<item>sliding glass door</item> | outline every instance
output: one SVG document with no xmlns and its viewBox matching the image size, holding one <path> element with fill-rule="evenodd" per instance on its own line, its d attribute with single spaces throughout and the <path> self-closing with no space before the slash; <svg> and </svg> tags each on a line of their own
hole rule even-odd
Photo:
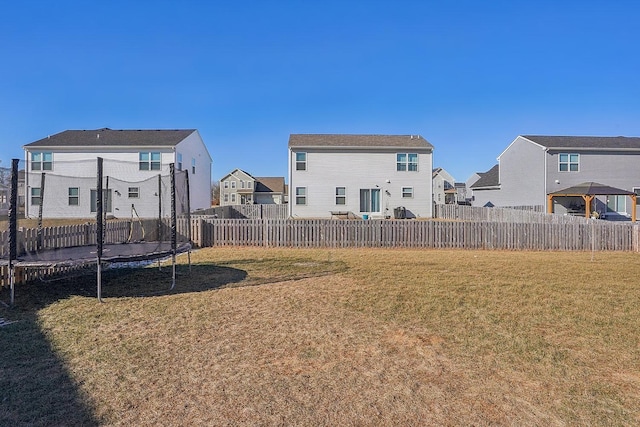
<svg viewBox="0 0 640 427">
<path fill-rule="evenodd" d="M 380 192 L 380 188 L 375 188 L 373 189 L 360 189 L 360 213 L 381 213 Z"/>
</svg>

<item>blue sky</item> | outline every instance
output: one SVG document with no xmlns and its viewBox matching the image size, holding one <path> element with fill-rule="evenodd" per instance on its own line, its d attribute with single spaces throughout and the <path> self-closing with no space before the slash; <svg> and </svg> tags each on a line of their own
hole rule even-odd
<svg viewBox="0 0 640 427">
<path fill-rule="evenodd" d="M 346 1 L 49 1 L 0 1 L 0 158 L 6 167 L 13 157 L 23 158 L 22 145 L 67 129 L 157 129 L 198 128 L 214 159 L 213 176 L 216 180 L 238 166 L 255 176 L 287 176 L 286 152 L 289 133 L 421 134 L 435 146 L 434 165 L 446 168 L 458 181 L 464 181 L 475 171 L 487 171 L 518 134 L 640 136 L 640 1 Z"/>
</svg>

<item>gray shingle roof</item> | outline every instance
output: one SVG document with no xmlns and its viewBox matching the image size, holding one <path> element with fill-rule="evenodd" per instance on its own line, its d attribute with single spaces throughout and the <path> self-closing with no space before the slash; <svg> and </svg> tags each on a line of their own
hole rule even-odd
<svg viewBox="0 0 640 427">
<path fill-rule="evenodd" d="M 471 189 L 475 189 L 487 187 L 494 187 L 499 185 L 499 164 L 494 165 L 489 171 L 482 173 L 477 173 L 481 176 L 475 183 L 471 185 Z"/>
<path fill-rule="evenodd" d="M 523 137 L 538 144 L 548 148 L 572 148 L 595 149 L 640 149 L 640 137 L 625 137 L 621 136 L 609 137 L 579 136 L 550 136 L 528 135 L 523 135 Z"/>
<path fill-rule="evenodd" d="M 291 134 L 289 140 L 289 147 L 387 147 L 410 148 L 422 148 L 433 149 L 432 145 L 420 135 L 365 135 L 343 134 Z"/>
<path fill-rule="evenodd" d="M 195 131 L 195 129 L 171 130 L 114 130 L 107 128 L 92 130 L 67 130 L 25 145 L 24 148 L 43 147 L 98 147 L 102 146 L 117 147 L 142 146 L 162 146 L 173 147 L 183 140 Z"/>
<path fill-rule="evenodd" d="M 553 195 L 633 195 L 636 193 L 594 182 L 586 182 L 561 190 L 549 193 Z"/>
</svg>

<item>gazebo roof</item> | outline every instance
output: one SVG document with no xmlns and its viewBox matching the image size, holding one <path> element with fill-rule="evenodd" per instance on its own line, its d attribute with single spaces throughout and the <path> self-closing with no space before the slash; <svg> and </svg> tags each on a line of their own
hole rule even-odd
<svg viewBox="0 0 640 427">
<path fill-rule="evenodd" d="M 617 188 L 594 182 L 585 182 L 562 190 L 549 193 L 551 195 L 555 196 L 584 195 L 634 195 L 636 193 Z"/>
</svg>

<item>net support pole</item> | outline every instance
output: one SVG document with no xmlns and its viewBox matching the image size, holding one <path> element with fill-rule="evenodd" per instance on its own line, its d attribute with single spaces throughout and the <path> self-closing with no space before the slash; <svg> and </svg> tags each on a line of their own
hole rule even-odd
<svg viewBox="0 0 640 427">
<path fill-rule="evenodd" d="M 101 293 L 102 289 L 102 261 L 104 239 L 103 206 L 103 188 L 102 184 L 103 172 L 103 158 L 99 157 L 97 159 L 96 203 L 96 218 L 97 224 L 96 235 L 97 245 L 96 249 L 97 257 L 97 297 L 99 302 L 103 302 Z"/>
<path fill-rule="evenodd" d="M 174 289 L 176 282 L 176 266 L 177 234 L 177 223 L 176 206 L 175 187 L 176 189 L 175 180 L 175 164 L 171 162 L 170 167 L 170 174 L 171 196 L 171 241 L 172 263 L 172 282 L 170 290 Z"/>
<path fill-rule="evenodd" d="M 162 195 L 162 177 L 159 173 L 158 178 L 158 187 L 157 191 L 158 199 L 158 211 L 157 232 L 157 240 L 162 242 Z"/>
<path fill-rule="evenodd" d="M 15 302 L 15 262 L 17 258 L 17 241 L 18 237 L 17 232 L 17 226 L 18 210 L 17 206 L 18 192 L 18 169 L 19 159 L 12 159 L 11 177 L 10 202 L 8 215 L 9 225 L 9 271 L 10 293 L 10 306 L 13 306 Z"/>
<path fill-rule="evenodd" d="M 188 252 L 188 256 L 189 274 L 192 271 L 191 266 L 191 258 L 192 236 L 191 212 L 190 201 L 190 191 L 189 176 L 189 172 L 187 169 L 185 172 L 186 202 L 186 206 L 187 228 L 187 234 L 189 246 Z"/>
<path fill-rule="evenodd" d="M 37 234 L 37 251 L 42 250 L 43 244 L 42 230 L 43 228 L 43 205 L 45 193 L 45 187 L 46 175 L 43 171 L 41 174 L 39 209 L 38 217 Z"/>
</svg>

